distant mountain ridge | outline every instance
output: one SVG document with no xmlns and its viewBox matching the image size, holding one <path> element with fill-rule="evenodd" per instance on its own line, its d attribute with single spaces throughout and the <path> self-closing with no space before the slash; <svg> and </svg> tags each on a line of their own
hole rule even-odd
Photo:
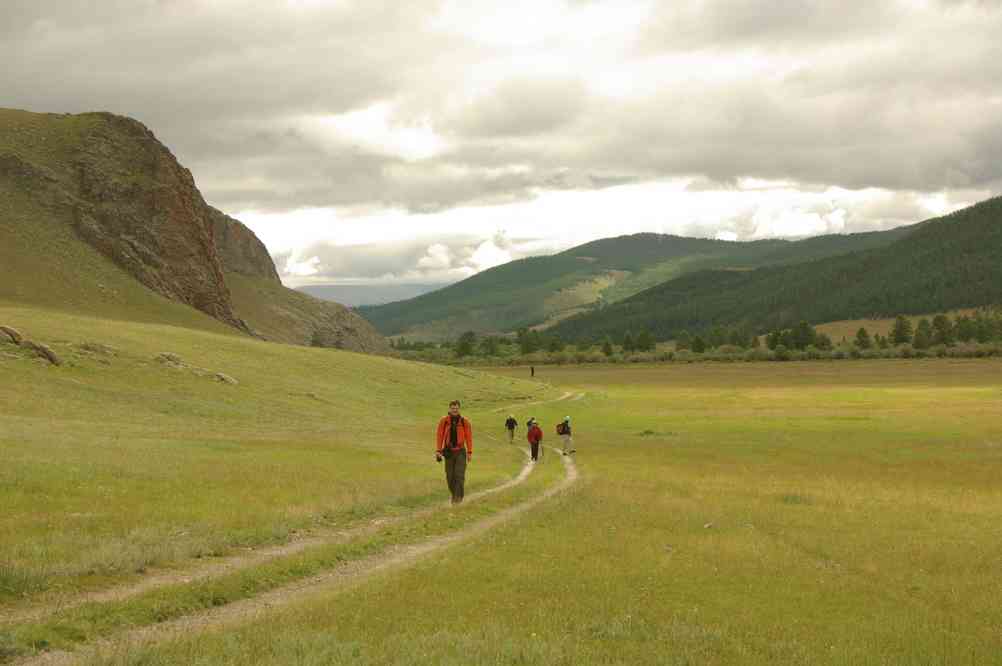
<svg viewBox="0 0 1002 666">
<path fill-rule="evenodd" d="M 449 283 L 437 284 L 399 284 L 377 285 L 340 285 L 330 284 L 306 285 L 295 288 L 297 290 L 323 300 L 334 301 L 348 306 L 373 305 L 379 305 L 413 298 L 446 287 Z"/>
<path fill-rule="evenodd" d="M 790 326 L 803 319 L 813 323 L 956 310 L 954 309 L 1002 304 L 1002 197 L 996 197 L 959 211 L 909 228 L 910 232 L 891 244 L 794 264 L 768 266 L 749 271 L 699 271 L 671 280 L 604 308 L 557 324 L 552 332 L 570 341 L 596 340 L 608 335 L 616 340 L 629 331 L 649 330 L 657 339 L 671 339 L 684 329 L 694 334 L 714 326 L 742 327 L 757 332 Z"/>
<path fill-rule="evenodd" d="M 815 237 L 797 241 L 775 240 L 736 242 L 648 233 L 596 240 L 554 255 L 517 260 L 491 269 L 434 292 L 407 301 L 357 309 L 383 333 L 430 339 L 454 337 L 466 329 L 482 333 L 508 332 L 524 326 L 551 326 L 566 318 L 627 298 L 648 288 L 693 271 L 708 269 L 748 270 L 766 265 L 792 263 L 887 245 L 907 235 L 913 228 L 903 227 L 887 231 Z"/>
<path fill-rule="evenodd" d="M 194 308 L 226 325 L 276 341 L 308 344 L 323 341 L 352 350 L 387 352 L 387 342 L 366 322 L 345 307 L 313 299 L 284 288 L 264 245 L 243 225 L 205 203 L 191 175 L 142 123 L 109 113 L 41 114 L 0 108 L 0 247 L 5 265 L 19 267 L 0 284 L 0 299 L 45 301 L 57 307 L 99 312 L 103 303 L 127 318 L 141 311 L 156 319 L 158 309 L 186 322 L 195 320 L 161 304 L 152 294 Z M 80 244 L 85 244 L 149 290 L 145 296 Z M 267 287 L 269 307 L 259 307 L 246 293 L 251 282 Z M 51 249 L 59 247 L 63 257 L 52 254 Z"/>
</svg>

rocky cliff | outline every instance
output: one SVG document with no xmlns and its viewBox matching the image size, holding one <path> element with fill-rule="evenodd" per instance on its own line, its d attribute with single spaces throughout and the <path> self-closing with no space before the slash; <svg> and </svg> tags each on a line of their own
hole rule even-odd
<svg viewBox="0 0 1002 666">
<path fill-rule="evenodd" d="M 86 133 L 69 166 L 75 172 L 77 204 L 75 215 L 76 228 L 80 236 L 151 289 L 169 298 L 186 303 L 226 323 L 246 329 L 234 312 L 212 230 L 212 212 L 195 186 L 192 176 L 144 125 L 135 120 L 110 114 L 99 114 L 100 120 Z"/>
<path fill-rule="evenodd" d="M 226 215 L 215 208 L 209 207 L 209 219 L 213 240 L 225 271 L 264 279 L 280 285 L 280 279 L 272 259 L 265 246 L 252 231 L 240 222 Z"/>
<path fill-rule="evenodd" d="M 141 122 L 107 113 L 70 115 L 40 114 L 0 109 L 0 190 L 49 211 L 52 222 L 70 226 L 78 237 L 149 289 L 173 301 L 187 304 L 226 324 L 267 339 L 380 353 L 390 351 L 387 342 L 364 319 L 341 305 L 313 299 L 283 287 L 267 249 L 249 228 L 207 204 L 195 185 L 193 177 Z M 44 223 L 31 233 L 44 237 Z M 231 292 L 231 283 L 241 291 L 237 300 Z"/>
</svg>

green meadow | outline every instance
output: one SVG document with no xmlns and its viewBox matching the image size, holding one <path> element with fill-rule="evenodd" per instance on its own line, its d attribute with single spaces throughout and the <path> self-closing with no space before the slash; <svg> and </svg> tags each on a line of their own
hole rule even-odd
<svg viewBox="0 0 1002 666">
<path fill-rule="evenodd" d="M 514 409 L 521 422 L 531 414 L 543 420 L 547 444 L 556 445 L 553 424 L 564 415 L 572 416 L 580 481 L 510 522 L 342 591 L 308 590 L 246 622 L 214 626 L 149 644 L 113 640 L 87 659 L 94 664 L 593 664 L 1002 664 L 1002 522 L 1002 421 L 1002 364 L 998 360 L 929 360 L 797 364 L 702 364 L 663 366 L 537 368 L 537 394 L 550 397 L 573 391 L 574 399 Z M 227 482 L 216 493 L 190 484 L 172 498 L 206 496 L 196 522 L 229 526 L 232 534 L 256 534 L 284 523 L 259 507 L 249 517 L 233 508 L 254 501 L 252 491 L 230 500 L 237 487 L 226 466 L 245 459 L 243 477 L 292 475 L 310 450 L 323 450 L 325 438 L 347 424 L 329 424 L 289 396 L 287 386 L 238 415 L 196 400 L 172 406 L 160 438 L 106 439 L 93 434 L 72 458 L 68 441 L 31 466 L 66 504 L 81 504 L 75 493 L 105 493 L 105 510 L 117 506 L 112 458 L 144 459 L 155 445 L 204 464 L 202 473 L 150 463 L 122 496 L 146 486 L 167 486 L 180 476 L 207 482 L 217 473 Z M 394 386 L 388 378 L 406 376 L 406 364 L 331 352 L 329 371 L 345 362 L 387 368 L 378 400 L 342 395 L 347 404 L 394 405 L 402 432 L 439 412 L 436 379 L 456 380 L 456 391 L 476 391 L 482 432 L 502 421 L 490 408 L 525 390 L 526 369 L 503 370 L 465 384 L 442 368 L 418 367 L 412 383 Z M 381 501 L 409 506 L 439 490 L 437 468 L 422 465 L 428 449 L 388 437 L 374 451 L 388 461 L 386 478 L 369 479 L 358 465 L 326 485 L 309 483 L 315 469 L 299 468 L 301 504 L 265 484 L 307 517 L 325 503 L 312 494 L 353 487 L 356 496 L 325 501 L 380 510 Z M 285 409 L 297 414 L 287 428 L 269 431 L 266 442 L 241 439 L 242 455 L 211 447 L 245 419 L 259 426 Z M 465 506 L 451 516 L 459 521 L 557 480 L 564 470 L 550 450 L 527 488 L 513 491 L 515 497 Z M 258 343 L 212 337 L 222 347 L 186 354 L 243 377 L 254 364 L 226 346 Z M 513 451 L 488 440 L 494 458 L 471 468 L 471 482 L 488 486 L 518 467 Z M 38 544 L 56 539 L 51 508 L 34 514 L 42 526 L 5 528 L 3 543 Z M 81 468 L 84 448 L 99 450 L 108 470 L 100 480 L 67 484 Z M 322 352 L 261 346 L 258 353 L 310 363 Z M 94 540 L 122 528 L 122 516 L 93 518 Z M 139 433 L 144 419 L 126 417 L 129 407 L 109 405 L 107 421 L 115 414 Z M 198 437 L 186 424 L 194 413 L 218 435 Z M 80 395 L 64 408 L 95 409 Z M 35 431 L 56 422 L 37 415 Z M 33 487 L 26 471 L 14 485 Z M 172 505 L 166 493 L 149 504 Z M 234 388 L 209 384 L 207 393 Z M 44 410 L 41 403 L 17 411 Z"/>
<path fill-rule="evenodd" d="M 312 530 L 342 527 L 376 517 L 401 514 L 444 499 L 442 469 L 433 461 L 434 429 L 450 398 L 461 395 L 474 420 L 500 406 L 547 397 L 548 388 L 514 379 L 500 381 L 469 370 L 462 371 L 352 353 L 266 343 L 235 335 L 162 324 L 101 319 L 0 303 L 0 322 L 52 347 L 66 363 L 56 368 L 10 344 L 0 344 L 0 630 L 4 616 L 39 604 L 57 604 L 77 594 L 140 580 L 151 568 L 183 567 L 193 559 L 228 555 L 255 547 L 282 543 Z M 475 456 L 470 492 L 510 480 L 523 465 L 522 453 L 482 438 Z M 163 351 L 176 355 L 184 366 L 156 360 Z M 216 372 L 235 379 L 236 385 L 218 380 Z"/>
</svg>

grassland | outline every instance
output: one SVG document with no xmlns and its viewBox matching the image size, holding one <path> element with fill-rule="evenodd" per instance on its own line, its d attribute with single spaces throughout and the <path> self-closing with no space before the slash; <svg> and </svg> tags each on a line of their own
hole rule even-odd
<svg viewBox="0 0 1002 666">
<path fill-rule="evenodd" d="M 0 321 L 50 345 L 67 363 L 59 368 L 28 358 L 13 345 L 0 345 L 0 533 L 0 617 L 25 605 L 51 603 L 75 594 L 137 579 L 150 567 L 182 566 L 193 557 L 220 555 L 249 547 L 285 542 L 299 532 L 422 507 L 443 497 L 442 471 L 431 459 L 434 423 L 450 397 L 462 395 L 475 422 L 497 406 L 545 396 L 545 388 L 519 381 L 486 379 L 478 372 L 404 363 L 393 359 L 261 342 L 241 336 L 169 325 L 100 319 L 0 302 Z M 521 455 L 484 439 L 478 447 L 471 492 L 509 478 L 521 467 Z M 154 360 L 161 351 L 178 355 L 186 365 L 180 368 Z M 217 371 L 238 380 L 234 386 L 217 380 Z"/>
<path fill-rule="evenodd" d="M 1002 584 L 996 570 L 1002 551 L 1002 498 L 997 471 L 1002 460 L 1002 362 L 929 360 L 831 364 L 546 368 L 536 375 L 559 390 L 584 391 L 583 399 L 517 410 L 517 416 L 540 416 L 552 441 L 552 424 L 566 413 L 572 415 L 583 483 L 518 521 L 436 557 L 338 593 L 320 592 L 246 623 L 191 634 L 153 646 L 112 645 L 92 662 L 123 664 L 535 663 L 676 664 L 857 664 L 1002 663 Z M 522 376 L 519 369 L 500 372 L 502 377 Z"/>
</svg>

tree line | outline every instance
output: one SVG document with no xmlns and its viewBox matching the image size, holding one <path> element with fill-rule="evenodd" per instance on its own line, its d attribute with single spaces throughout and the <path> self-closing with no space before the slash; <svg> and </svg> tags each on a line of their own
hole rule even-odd
<svg viewBox="0 0 1002 666">
<path fill-rule="evenodd" d="M 400 338 L 390 344 L 405 357 L 434 362 L 484 364 L 627 362 L 648 362 L 686 360 L 794 360 L 803 359 L 920 356 L 933 349 L 939 355 L 994 355 L 995 351 L 975 347 L 981 345 L 1002 345 L 1002 310 L 982 309 L 970 315 L 922 317 L 913 325 L 911 318 L 899 314 L 886 332 L 861 326 L 852 338 L 838 341 L 805 320 L 789 328 L 776 328 L 761 335 L 742 327 L 715 326 L 707 332 L 693 335 L 683 330 L 673 342 L 659 344 L 647 329 L 635 335 L 628 331 L 618 339 L 606 336 L 599 340 L 570 344 L 552 332 L 522 328 L 514 336 L 482 335 L 467 330 L 455 340 L 440 342 L 410 342 Z M 972 348 L 952 350 L 958 345 L 976 345 Z"/>
</svg>

